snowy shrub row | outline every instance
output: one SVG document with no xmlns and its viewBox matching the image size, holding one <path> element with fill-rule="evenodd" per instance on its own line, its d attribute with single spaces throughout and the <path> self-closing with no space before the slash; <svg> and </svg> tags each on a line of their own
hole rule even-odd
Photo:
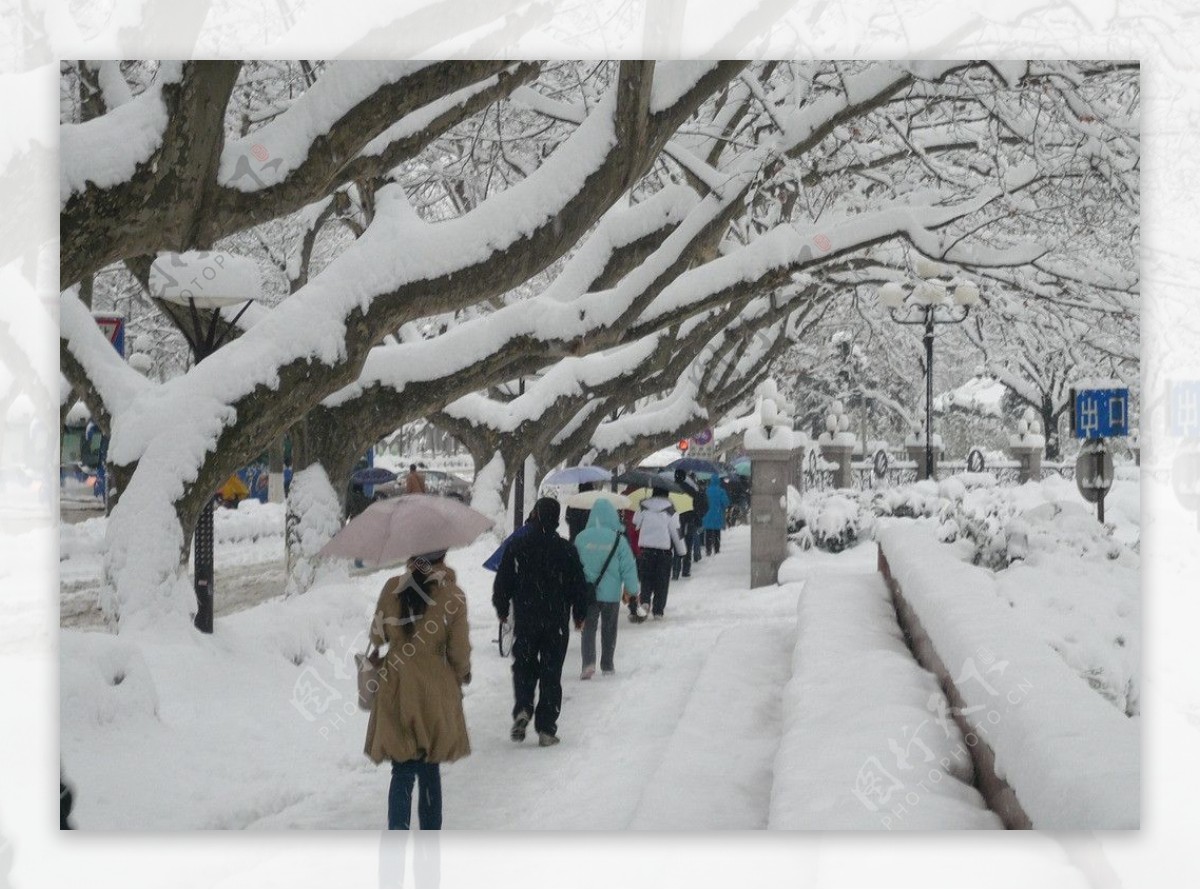
<svg viewBox="0 0 1200 890">
<path fill-rule="evenodd" d="M 965 474 L 936 482 L 928 481 L 876 490 L 831 490 L 800 493 L 791 488 L 788 499 L 789 533 L 801 549 L 817 548 L 836 553 L 871 537 L 879 518 L 932 518 L 938 520 L 938 537 L 943 542 L 966 540 L 974 547 L 972 562 L 997 571 L 1017 561 L 1036 561 L 1040 554 L 1064 552 L 1089 559 L 1116 560 L 1137 565 L 1138 529 L 1126 527 L 1119 536 L 1113 523 L 1102 525 L 1095 520 L 1092 506 L 1084 504 L 1072 484 L 1058 478 L 1014 487 L 999 487 L 991 474 Z M 1136 500 L 1136 487 L 1124 494 Z"/>
</svg>

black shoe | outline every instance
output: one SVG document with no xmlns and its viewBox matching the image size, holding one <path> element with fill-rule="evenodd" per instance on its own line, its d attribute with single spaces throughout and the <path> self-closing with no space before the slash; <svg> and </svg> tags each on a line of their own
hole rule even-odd
<svg viewBox="0 0 1200 890">
<path fill-rule="evenodd" d="M 531 717 L 528 712 L 522 711 L 514 720 L 510 735 L 511 740 L 515 742 L 523 742 L 526 736 L 526 729 L 530 721 Z"/>
<path fill-rule="evenodd" d="M 630 614 L 629 619 L 632 623 L 638 624 L 642 623 L 646 621 L 646 616 L 637 614 Z"/>
<path fill-rule="evenodd" d="M 560 743 L 560 739 L 553 733 L 539 732 L 539 747 L 549 747 Z"/>
</svg>

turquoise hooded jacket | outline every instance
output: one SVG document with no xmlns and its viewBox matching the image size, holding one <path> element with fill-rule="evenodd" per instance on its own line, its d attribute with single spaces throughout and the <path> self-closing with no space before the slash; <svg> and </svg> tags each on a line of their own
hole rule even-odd
<svg viewBox="0 0 1200 890">
<path fill-rule="evenodd" d="M 617 534 L 622 532 L 622 538 L 597 589 L 597 602 L 616 602 L 620 600 L 622 586 L 632 594 L 639 593 L 637 566 L 630 546 L 623 534 L 623 528 L 614 506 L 608 500 L 596 500 L 590 514 L 587 526 L 576 538 L 575 545 L 583 565 L 585 577 L 588 581 L 595 581 L 611 551 Z"/>
</svg>

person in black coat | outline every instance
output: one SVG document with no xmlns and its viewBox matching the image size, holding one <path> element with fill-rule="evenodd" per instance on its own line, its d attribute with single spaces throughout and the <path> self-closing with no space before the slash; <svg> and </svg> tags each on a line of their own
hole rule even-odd
<svg viewBox="0 0 1200 890">
<path fill-rule="evenodd" d="M 692 498 L 694 509 L 680 512 L 679 517 L 680 521 L 681 535 L 686 547 L 686 553 L 682 556 L 676 554 L 673 560 L 672 580 L 677 580 L 681 577 L 688 578 L 691 574 L 695 533 L 699 523 L 699 518 L 695 511 L 695 504 L 699 494 L 698 486 L 688 479 L 686 472 L 681 469 L 676 469 L 674 475 L 675 481 L 683 493 Z"/>
<path fill-rule="evenodd" d="M 493 604 L 501 621 L 507 621 L 511 609 L 514 621 L 513 666 L 514 707 L 511 739 L 523 742 L 527 725 L 532 718 L 542 746 L 557 744 L 557 723 L 562 701 L 561 675 L 569 640 L 569 623 L 573 617 L 576 628 L 581 628 L 587 612 L 587 591 L 582 566 L 576 549 L 557 533 L 561 505 L 552 498 L 541 498 L 535 503 L 529 532 L 511 540 L 502 558 L 494 581 Z"/>
<path fill-rule="evenodd" d="M 590 511 L 582 508 L 568 506 L 565 513 L 565 517 L 568 528 L 570 542 L 573 543 L 577 537 L 587 526 L 590 516 Z M 579 483 L 579 493 L 595 490 L 595 484 L 591 482 Z"/>
</svg>

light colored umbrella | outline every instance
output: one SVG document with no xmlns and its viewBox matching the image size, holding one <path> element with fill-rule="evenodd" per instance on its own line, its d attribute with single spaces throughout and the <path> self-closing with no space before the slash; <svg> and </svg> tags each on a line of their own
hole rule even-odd
<svg viewBox="0 0 1200 890">
<path fill-rule="evenodd" d="M 630 505 L 629 498 L 621 494 L 607 491 L 592 490 L 570 496 L 565 502 L 566 506 L 590 511 L 598 500 L 607 500 L 618 510 L 628 509 Z"/>
<path fill-rule="evenodd" d="M 492 520 L 475 510 L 453 499 L 424 494 L 410 494 L 377 501 L 352 520 L 320 551 L 318 555 L 360 560 L 366 566 L 381 566 L 395 564 L 413 556 L 442 551 L 470 544 L 493 525 Z"/>
<path fill-rule="evenodd" d="M 686 494 L 677 492 L 672 492 L 667 495 L 678 513 L 684 513 L 693 510 L 694 504 L 692 497 Z M 650 497 L 652 493 L 650 489 L 645 488 L 629 493 L 628 498 L 631 507 L 636 509 L 644 499 Z"/>
<path fill-rule="evenodd" d="M 564 468 L 548 474 L 543 481 L 542 485 L 554 485 L 577 484 L 591 482 L 610 481 L 611 473 L 602 467 L 590 466 L 577 466 Z"/>
</svg>

